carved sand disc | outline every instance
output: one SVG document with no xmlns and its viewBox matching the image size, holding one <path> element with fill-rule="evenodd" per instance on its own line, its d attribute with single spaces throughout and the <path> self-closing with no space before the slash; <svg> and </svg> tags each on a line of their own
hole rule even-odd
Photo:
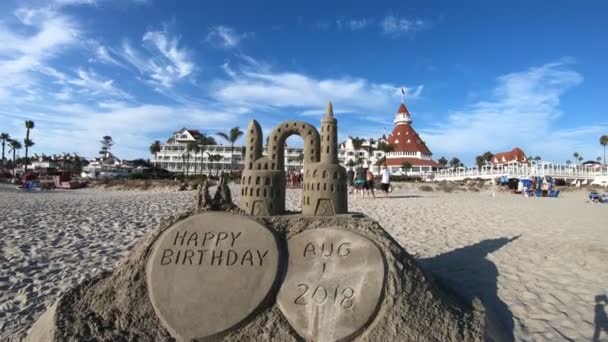
<svg viewBox="0 0 608 342">
<path fill-rule="evenodd" d="M 289 260 L 287 274 L 278 296 L 278 302 L 280 309 L 292 326 L 302 337 L 316 341 L 335 341 L 354 336 L 370 320 L 377 310 L 381 297 L 385 274 L 384 259 L 378 247 L 366 237 L 349 231 L 329 228 L 307 231 L 294 236 L 288 240 Z"/>
<path fill-rule="evenodd" d="M 147 263 L 147 283 L 150 299 L 157 315 L 163 324 L 174 337 L 181 340 L 187 340 L 206 337 L 225 331 L 242 321 L 256 309 L 268 294 L 276 279 L 278 268 L 279 253 L 276 239 L 268 229 L 252 220 L 247 218 L 226 213 L 204 213 L 195 215 L 177 223 L 163 232 L 155 242 Z"/>
</svg>

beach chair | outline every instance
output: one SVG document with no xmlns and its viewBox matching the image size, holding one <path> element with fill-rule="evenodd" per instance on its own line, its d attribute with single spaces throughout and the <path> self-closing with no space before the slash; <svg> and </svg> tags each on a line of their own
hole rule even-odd
<svg viewBox="0 0 608 342">
<path fill-rule="evenodd" d="M 548 197 L 556 197 L 555 195 L 556 191 L 554 189 L 550 189 L 552 190 L 549 190 Z"/>
<path fill-rule="evenodd" d="M 560 193 L 561 190 L 556 190 L 555 193 L 555 197 L 554 195 L 555 198 L 559 197 Z"/>
<path fill-rule="evenodd" d="M 541 197 L 542 195 L 542 191 L 540 189 L 536 189 L 535 194 L 536 197 Z"/>
</svg>

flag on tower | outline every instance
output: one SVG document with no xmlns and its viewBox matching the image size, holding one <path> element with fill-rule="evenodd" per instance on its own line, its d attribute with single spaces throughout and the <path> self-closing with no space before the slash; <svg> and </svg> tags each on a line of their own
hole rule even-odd
<svg viewBox="0 0 608 342">
<path fill-rule="evenodd" d="M 403 96 L 405 93 L 404 88 L 401 88 L 401 92 Z"/>
</svg>

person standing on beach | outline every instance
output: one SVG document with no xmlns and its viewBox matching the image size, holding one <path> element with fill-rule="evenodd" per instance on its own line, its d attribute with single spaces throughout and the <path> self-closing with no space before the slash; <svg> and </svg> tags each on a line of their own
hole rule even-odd
<svg viewBox="0 0 608 342">
<path fill-rule="evenodd" d="M 351 194 L 353 193 L 354 183 L 354 172 L 352 167 L 348 169 L 347 174 L 347 179 L 348 193 Z"/>
<path fill-rule="evenodd" d="M 366 175 L 363 169 L 364 168 L 358 168 L 355 173 L 354 176 L 355 195 L 360 194 L 363 199 L 366 182 Z"/>
<path fill-rule="evenodd" d="M 369 196 L 371 192 L 371 195 L 374 199 L 375 197 L 374 186 L 374 175 L 370 169 L 368 168 L 366 175 L 366 181 L 368 197 Z"/>
<path fill-rule="evenodd" d="M 381 183 L 382 189 L 385 193 L 385 197 L 388 197 L 389 193 L 390 181 L 390 176 L 388 171 L 385 165 L 381 165 Z"/>
</svg>

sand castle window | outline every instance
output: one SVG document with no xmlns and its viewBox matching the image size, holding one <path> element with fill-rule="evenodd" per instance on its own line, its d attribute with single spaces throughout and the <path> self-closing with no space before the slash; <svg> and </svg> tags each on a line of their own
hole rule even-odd
<svg viewBox="0 0 608 342">
<path fill-rule="evenodd" d="M 331 184 L 330 188 L 331 192 L 334 192 L 335 188 L 334 190 L 334 184 Z"/>
<path fill-rule="evenodd" d="M 265 180 L 265 185 L 270 185 L 270 177 L 266 177 Z"/>
<path fill-rule="evenodd" d="M 256 191 L 256 196 L 258 196 L 259 198 L 260 194 L 260 188 L 257 188 Z"/>
<path fill-rule="evenodd" d="M 260 176 L 257 176 L 256 179 L 255 184 L 258 185 L 259 185 L 260 181 Z"/>
<path fill-rule="evenodd" d="M 322 177 L 323 179 L 326 178 L 327 172 L 325 169 L 322 174 Z"/>
</svg>

